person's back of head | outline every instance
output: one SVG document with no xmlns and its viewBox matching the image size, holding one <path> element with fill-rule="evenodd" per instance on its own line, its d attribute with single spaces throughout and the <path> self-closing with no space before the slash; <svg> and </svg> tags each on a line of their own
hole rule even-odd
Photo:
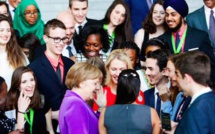
<svg viewBox="0 0 215 134">
<path fill-rule="evenodd" d="M 140 88 L 140 80 L 139 76 L 135 70 L 130 69 L 126 69 L 121 72 L 118 79 L 117 89 L 117 93 L 116 102 L 115 104 L 132 104 L 136 99 L 139 94 Z"/>
<path fill-rule="evenodd" d="M 198 51 L 190 51 L 192 52 L 187 52 L 180 55 L 180 56 L 177 60 L 175 64 L 176 71 L 177 70 L 179 70 L 182 76 L 182 78 L 184 78 L 186 73 L 187 74 L 190 75 L 194 81 L 198 84 L 205 86 L 208 86 L 209 80 L 210 82 L 210 75 L 211 71 L 210 60 L 208 56 L 202 52 Z"/>
</svg>

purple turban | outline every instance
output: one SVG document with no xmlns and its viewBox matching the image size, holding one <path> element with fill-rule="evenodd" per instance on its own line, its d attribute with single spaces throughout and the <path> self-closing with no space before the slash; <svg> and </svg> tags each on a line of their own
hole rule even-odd
<svg viewBox="0 0 215 134">
<path fill-rule="evenodd" d="M 188 6 L 185 0 L 165 0 L 164 4 L 164 8 L 166 11 L 167 7 L 171 6 L 169 7 L 171 7 L 180 14 L 183 18 L 186 17 L 187 13 L 188 15 L 188 9 L 189 11 Z"/>
</svg>

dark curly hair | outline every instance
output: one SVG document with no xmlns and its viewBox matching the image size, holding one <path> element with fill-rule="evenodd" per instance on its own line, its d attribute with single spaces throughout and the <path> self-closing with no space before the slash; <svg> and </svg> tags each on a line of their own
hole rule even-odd
<svg viewBox="0 0 215 134">
<path fill-rule="evenodd" d="M 110 48 L 109 43 L 110 39 L 108 34 L 106 30 L 105 30 L 100 26 L 94 25 L 96 26 L 88 26 L 83 29 L 82 36 L 82 41 L 81 45 L 82 44 L 81 48 L 82 52 L 86 51 L 84 50 L 84 46 L 86 43 L 87 39 L 89 35 L 95 34 L 100 36 L 100 38 L 102 45 L 102 50 L 105 52 L 107 52 L 109 49 Z"/>
</svg>

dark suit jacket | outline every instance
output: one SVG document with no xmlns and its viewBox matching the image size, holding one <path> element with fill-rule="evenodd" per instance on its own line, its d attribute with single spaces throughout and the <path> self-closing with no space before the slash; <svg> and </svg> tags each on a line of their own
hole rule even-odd
<svg viewBox="0 0 215 134">
<path fill-rule="evenodd" d="M 132 28 L 133 34 L 136 34 L 137 31 L 142 28 L 142 23 L 145 19 L 149 12 L 149 8 L 147 3 L 146 0 L 125 0 L 125 1 L 127 4 L 130 10 L 131 21 L 132 23 Z M 153 0 L 154 2 L 157 0 Z"/>
<path fill-rule="evenodd" d="M 65 84 L 65 78 L 67 73 L 70 68 L 74 63 L 73 61 L 66 57 L 62 56 L 62 58 L 64 65 L 64 71 L 63 84 L 61 84 L 56 74 L 56 73 L 51 64 L 47 58 L 43 52 L 43 54 L 42 56 L 38 58 L 30 64 L 29 65 L 30 68 L 32 68 L 37 78 L 38 88 L 39 91 L 44 95 L 46 99 L 50 100 L 51 104 L 51 107 L 53 111 L 59 110 L 60 106 L 66 90 L 67 90 L 67 88 Z"/>
<path fill-rule="evenodd" d="M 209 29 L 207 25 L 205 13 L 204 8 L 204 6 L 199 9 L 187 15 L 186 19 L 186 23 L 191 27 L 207 32 L 209 35 L 210 37 Z M 215 47 L 215 44 L 214 44 L 211 46 Z M 215 41 L 213 41 L 214 43 L 215 43 Z M 210 38 L 211 40 L 211 37 Z"/>
<path fill-rule="evenodd" d="M 215 97 L 213 92 L 209 92 L 202 95 L 197 98 L 185 112 L 182 119 L 178 125 L 176 130 L 175 133 L 176 134 L 214 134 L 215 132 Z"/>
<path fill-rule="evenodd" d="M 81 38 L 81 34 L 79 34 L 81 33 L 77 34 L 76 30 L 73 36 L 73 39 L 75 48 L 78 53 L 81 53 L 81 50 L 82 46 L 81 48 L 82 43 Z M 97 20 L 92 20 L 94 19 L 85 18 L 87 19 L 87 23 L 84 25 L 85 26 L 81 28 L 83 29 L 88 26 L 94 25 L 98 25 L 99 23 L 99 21 Z"/>
<path fill-rule="evenodd" d="M 215 82 L 215 59 L 212 46 L 211 46 L 208 34 L 206 32 L 199 30 L 193 28 L 188 26 L 187 35 L 185 39 L 184 53 L 185 52 L 191 51 L 190 49 L 196 48 L 200 51 L 205 52 L 203 53 L 207 54 L 210 59 L 211 63 L 211 81 L 214 82 Z M 170 50 L 171 53 L 175 53 L 174 52 L 172 47 L 171 38 L 172 33 L 170 32 L 165 32 L 164 34 L 158 37 L 159 38 L 163 40 L 168 43 Z"/>
<path fill-rule="evenodd" d="M 153 108 L 155 108 L 155 95 L 154 97 L 155 88 L 152 88 L 144 92 L 145 101 L 145 105 L 147 105 Z"/>
</svg>

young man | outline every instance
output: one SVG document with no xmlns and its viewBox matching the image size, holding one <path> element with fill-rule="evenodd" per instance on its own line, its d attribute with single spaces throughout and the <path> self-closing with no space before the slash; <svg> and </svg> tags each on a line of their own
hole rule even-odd
<svg viewBox="0 0 215 134">
<path fill-rule="evenodd" d="M 75 56 L 74 56 L 77 52 L 75 48 L 73 39 L 72 39 L 75 32 L 75 25 L 76 23 L 74 17 L 71 13 L 67 11 L 62 11 L 64 12 L 60 12 L 57 16 L 57 19 L 64 23 L 64 24 L 66 28 L 66 35 L 69 39 L 68 44 L 67 42 L 63 50 L 62 55 L 66 57 L 71 58 L 74 62 L 75 60 Z"/>
<path fill-rule="evenodd" d="M 165 50 L 154 50 L 156 51 L 151 51 L 147 53 L 146 64 L 146 72 L 145 72 L 148 77 L 149 81 L 150 84 L 154 86 L 153 88 L 148 90 L 144 92 L 145 100 L 145 104 L 150 106 L 151 107 L 155 108 L 159 115 L 161 110 L 166 113 L 171 113 L 172 109 L 172 106 L 170 101 L 169 100 L 170 95 L 166 97 L 163 98 L 164 94 L 162 93 L 167 90 L 168 90 L 168 78 L 165 76 L 164 75 L 166 70 L 165 70 L 168 59 L 168 52 Z M 161 99 L 162 97 L 162 101 Z"/>
<path fill-rule="evenodd" d="M 88 8 L 88 0 L 69 0 L 69 10 L 73 15 L 75 19 L 76 23 L 75 28 L 75 33 L 73 37 L 73 38 L 77 52 L 81 52 L 81 46 L 80 48 L 81 42 L 81 34 L 84 27 L 85 29 L 85 27 L 90 25 L 94 25 L 98 24 L 98 21 L 96 20 L 90 19 L 85 16 L 87 16 Z"/>
<path fill-rule="evenodd" d="M 45 30 L 44 35 L 43 37 L 46 44 L 46 50 L 43 54 L 43 55 L 38 58 L 29 65 L 30 68 L 32 68 L 37 78 L 38 82 L 38 88 L 41 93 L 44 94 L 46 100 L 50 101 L 50 103 L 52 110 L 52 118 L 56 120 L 58 120 L 58 112 L 63 98 L 66 90 L 67 88 L 65 84 L 65 78 L 67 73 L 70 68 L 74 63 L 73 61 L 68 58 L 62 56 L 62 51 L 69 39 L 66 35 L 66 28 L 64 24 L 60 21 L 56 19 L 51 19 L 53 20 L 48 21 L 46 25 L 45 26 Z M 56 126 L 54 126 L 54 125 L 58 123 L 53 124 L 53 125 L 55 130 Z"/>
<path fill-rule="evenodd" d="M 9 6 L 9 11 L 11 15 L 12 19 L 14 18 L 15 10 L 18 5 L 22 0 L 7 0 L 6 2 Z"/>
<path fill-rule="evenodd" d="M 203 0 L 203 1 L 205 5 L 193 12 L 187 15 L 189 16 L 186 17 L 186 21 L 188 25 L 192 27 L 197 29 L 202 30 L 208 33 L 210 37 L 211 43 L 213 47 L 214 51 L 215 49 L 215 16 L 215 0 Z"/>
<path fill-rule="evenodd" d="M 215 82 L 215 58 L 213 53 L 213 49 L 210 42 L 208 34 L 206 32 L 202 31 L 189 27 L 186 23 L 184 18 L 185 18 L 188 13 L 188 6 L 185 0 L 166 0 L 164 3 L 164 8 L 166 12 L 166 16 L 165 19 L 168 26 L 170 30 L 165 33 L 158 38 L 165 40 L 169 45 L 171 53 L 178 53 L 190 51 L 197 50 L 201 51 L 208 55 L 211 61 L 211 69 L 212 67 L 211 80 L 213 82 Z"/>
<path fill-rule="evenodd" d="M 210 61 L 208 57 L 208 56 L 201 52 L 197 51 L 192 51 L 194 52 L 188 52 L 185 54 L 180 56 L 180 57 L 175 63 L 177 82 L 182 91 L 187 95 L 191 97 L 192 97 L 190 104 L 188 108 L 185 112 L 182 119 L 179 123 L 176 129 L 175 134 L 199 134 L 214 133 L 215 131 L 215 104 L 215 98 L 214 94 L 211 89 L 208 85 L 208 81 L 210 80 L 210 72 L 211 74 Z"/>
</svg>

